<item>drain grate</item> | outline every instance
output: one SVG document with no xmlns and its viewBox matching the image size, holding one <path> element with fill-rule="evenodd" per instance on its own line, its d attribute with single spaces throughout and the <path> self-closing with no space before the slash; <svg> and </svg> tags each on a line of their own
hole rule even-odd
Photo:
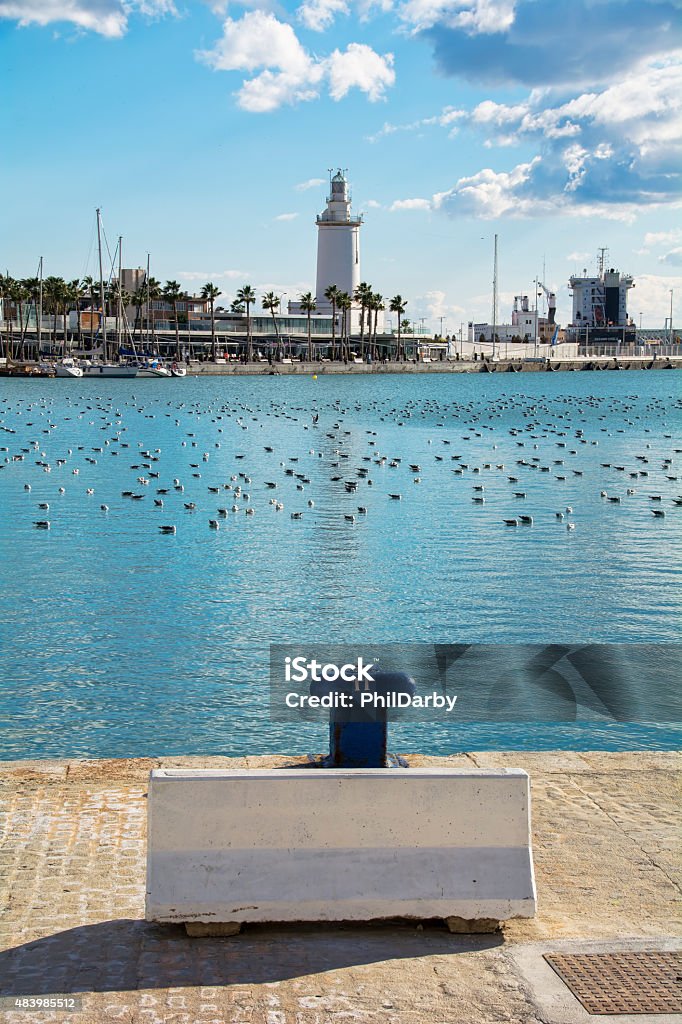
<svg viewBox="0 0 682 1024">
<path fill-rule="evenodd" d="M 682 1012 L 682 952 L 624 952 L 600 954 L 547 954 L 543 957 L 590 1014 L 649 1014 Z"/>
</svg>

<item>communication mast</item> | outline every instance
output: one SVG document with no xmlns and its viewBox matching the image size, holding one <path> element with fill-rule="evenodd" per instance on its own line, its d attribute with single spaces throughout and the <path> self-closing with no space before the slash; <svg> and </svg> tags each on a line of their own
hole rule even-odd
<svg viewBox="0 0 682 1024">
<path fill-rule="evenodd" d="M 607 247 L 602 247 L 598 249 L 598 274 L 600 278 L 603 278 L 607 256 L 609 251 Z"/>
</svg>

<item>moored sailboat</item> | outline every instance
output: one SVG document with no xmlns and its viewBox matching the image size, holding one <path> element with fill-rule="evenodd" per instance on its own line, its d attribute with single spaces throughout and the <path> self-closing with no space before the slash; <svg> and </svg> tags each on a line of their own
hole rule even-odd
<svg viewBox="0 0 682 1024">
<path fill-rule="evenodd" d="M 102 262 L 101 223 L 101 211 L 97 208 L 97 230 L 98 246 L 100 303 L 102 312 L 101 330 L 102 334 L 102 347 L 103 363 L 93 363 L 89 361 L 83 364 L 83 377 L 133 378 L 138 375 L 138 367 L 125 364 L 110 363 L 107 358 L 107 339 L 106 310 L 104 298 L 104 284 Z M 120 299 L 120 273 L 119 275 L 119 301 Z"/>
</svg>

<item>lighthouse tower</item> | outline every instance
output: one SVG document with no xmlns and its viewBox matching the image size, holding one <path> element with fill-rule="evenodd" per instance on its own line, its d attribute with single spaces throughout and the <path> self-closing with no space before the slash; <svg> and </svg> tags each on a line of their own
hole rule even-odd
<svg viewBox="0 0 682 1024">
<path fill-rule="evenodd" d="M 360 280 L 359 232 L 362 222 L 362 215 L 353 218 L 347 180 L 344 172 L 340 168 L 330 181 L 330 193 L 327 199 L 327 208 L 317 217 L 318 237 L 316 290 L 317 311 L 326 312 L 332 308 L 323 295 L 330 285 L 336 285 L 341 292 L 346 292 L 352 297 Z"/>
</svg>

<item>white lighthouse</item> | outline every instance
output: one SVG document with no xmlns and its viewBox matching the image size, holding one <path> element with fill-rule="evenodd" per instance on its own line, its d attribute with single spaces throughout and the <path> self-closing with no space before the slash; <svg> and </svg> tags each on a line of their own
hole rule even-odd
<svg viewBox="0 0 682 1024">
<path fill-rule="evenodd" d="M 359 233 L 362 222 L 362 215 L 353 218 L 347 180 L 344 173 L 340 168 L 330 181 L 330 189 L 326 209 L 317 217 L 318 235 L 316 292 L 317 309 L 322 313 L 331 309 L 330 304 L 323 296 L 329 285 L 336 285 L 341 292 L 347 292 L 352 298 L 360 279 L 360 244 Z"/>
</svg>

